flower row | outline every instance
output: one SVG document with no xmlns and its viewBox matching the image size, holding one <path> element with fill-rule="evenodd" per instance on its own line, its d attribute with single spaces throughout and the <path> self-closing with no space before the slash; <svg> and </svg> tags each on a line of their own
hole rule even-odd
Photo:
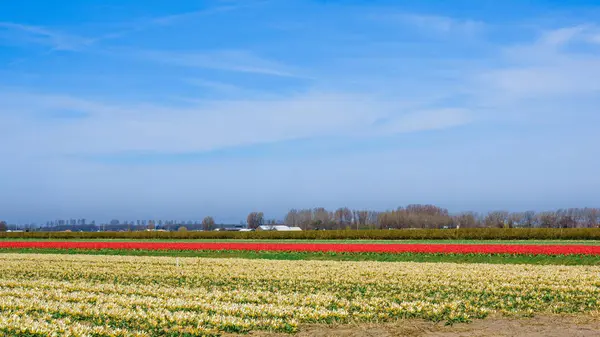
<svg viewBox="0 0 600 337">
<path fill-rule="evenodd" d="M 438 321 L 459 322 L 484 317 L 491 313 L 514 315 L 532 315 L 538 313 L 598 313 L 600 309 L 600 266 L 580 266 L 490 265 L 482 264 L 292 261 L 116 256 L 72 255 L 1 254 L 0 275 L 0 335 L 15 336 L 213 336 L 223 332 L 247 332 L 255 330 L 294 332 L 305 323 L 324 323 L 379 322 L 405 318 L 418 318 Z"/>
<path fill-rule="evenodd" d="M 109 249 L 134 250 L 227 250 L 250 251 L 283 251 L 306 252 L 337 252 L 360 253 L 431 253 L 454 254 L 516 254 L 539 255 L 600 255 L 600 246 L 588 245 L 558 245 L 554 244 L 546 245 L 520 244 L 422 244 L 348 244 L 300 243 L 261 243 L 207 242 L 196 243 L 176 242 L 80 242 L 58 241 L 0 241 L 0 248 L 53 249 L 86 249 L 90 250 Z"/>
</svg>

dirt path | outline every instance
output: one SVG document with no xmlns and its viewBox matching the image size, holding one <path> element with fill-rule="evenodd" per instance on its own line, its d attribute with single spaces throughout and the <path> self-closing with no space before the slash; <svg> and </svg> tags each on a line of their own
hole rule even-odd
<svg viewBox="0 0 600 337">
<path fill-rule="evenodd" d="M 514 319 L 508 318 L 490 318 L 473 322 L 469 324 L 459 324 L 451 326 L 416 320 L 405 320 L 390 324 L 368 325 L 323 326 L 311 325 L 302 327 L 300 332 L 293 336 L 300 337 L 314 336 L 319 337 L 396 337 L 400 336 L 421 337 L 464 337 L 511 336 L 542 337 L 600 337 L 600 317 L 584 316 L 573 317 L 555 316 L 540 316 L 533 318 L 525 318 Z M 291 335 L 256 332 L 249 336 L 272 337 L 282 337 Z"/>
</svg>

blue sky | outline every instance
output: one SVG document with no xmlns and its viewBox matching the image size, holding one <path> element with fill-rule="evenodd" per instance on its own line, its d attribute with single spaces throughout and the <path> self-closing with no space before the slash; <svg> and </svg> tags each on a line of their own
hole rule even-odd
<svg viewBox="0 0 600 337">
<path fill-rule="evenodd" d="M 263 210 L 268 217 L 279 218 L 290 208 L 347 206 L 383 210 L 411 203 L 433 203 L 456 211 L 531 210 L 600 205 L 600 131 L 600 5 L 595 1 L 268 1 L 43 1 L 4 1 L 0 5 L 0 131 L 0 216 L 11 222 L 40 222 L 48 219 L 78 217 L 101 219 L 199 219 L 208 214 L 220 221 L 237 223 L 253 210 Z"/>
</svg>

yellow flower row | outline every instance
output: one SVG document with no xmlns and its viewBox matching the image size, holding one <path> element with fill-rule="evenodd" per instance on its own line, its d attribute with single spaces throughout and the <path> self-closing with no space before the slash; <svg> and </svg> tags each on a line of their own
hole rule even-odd
<svg viewBox="0 0 600 337">
<path fill-rule="evenodd" d="M 600 312 L 600 267 L 586 266 L 487 265 L 481 264 L 296 261 L 115 256 L 2 254 L 0 268 L 0 336 L 213 336 L 223 332 L 246 332 L 254 330 L 296 332 L 300 323 L 319 322 L 377 322 L 405 318 L 420 318 L 438 321 L 460 322 L 484 317 L 490 313 L 514 314 Z"/>
</svg>

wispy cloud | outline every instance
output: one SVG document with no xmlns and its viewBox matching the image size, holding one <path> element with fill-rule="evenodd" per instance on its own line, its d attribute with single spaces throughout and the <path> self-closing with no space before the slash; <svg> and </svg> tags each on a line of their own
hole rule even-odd
<svg viewBox="0 0 600 337">
<path fill-rule="evenodd" d="M 245 7 L 244 5 L 236 4 L 229 5 L 223 5 L 210 8 L 180 13 L 154 17 L 137 19 L 121 24 L 124 28 L 103 35 L 95 39 L 97 41 L 101 41 L 121 38 L 133 33 L 137 33 L 157 27 L 168 26 L 174 25 L 185 21 L 207 16 L 233 11 Z"/>
<path fill-rule="evenodd" d="M 467 20 L 444 16 L 400 12 L 392 13 L 379 14 L 373 17 L 376 19 L 395 24 L 407 25 L 416 28 L 419 32 L 426 33 L 431 33 L 440 35 L 457 34 L 465 36 L 473 36 L 482 31 L 485 27 L 485 23 L 481 21 L 465 19 Z"/>
<path fill-rule="evenodd" d="M 136 208 L 144 218 L 165 209 L 177 215 L 199 212 L 218 215 L 214 207 L 198 211 L 198 205 L 223 204 L 221 214 L 245 215 L 249 206 L 260 210 L 267 204 L 282 210 L 295 205 L 346 204 L 348 198 L 361 198 L 378 210 L 400 201 L 483 203 L 490 190 L 496 192 L 489 202 L 526 195 L 536 201 L 552 180 L 555 191 L 568 201 L 583 192 L 596 197 L 600 181 L 593 169 L 598 166 L 594 145 L 600 142 L 594 127 L 600 124 L 600 66 L 598 25 L 571 18 L 543 22 L 508 5 L 496 14 L 474 4 L 470 16 L 453 17 L 440 6 L 423 1 L 409 6 L 332 3 L 313 1 L 280 4 L 274 0 L 264 7 L 243 11 L 248 2 L 207 1 L 188 12 L 175 12 L 183 5 L 154 7 L 150 4 L 128 2 L 112 12 L 122 19 L 124 13 L 154 13 L 113 22 L 108 11 L 89 15 L 96 6 L 83 5 L 77 26 L 57 15 L 49 27 L 35 21 L 0 24 L 0 42 L 41 47 L 2 54 L 2 60 L 24 57 L 36 58 L 28 65 L 0 68 L 0 145 L 0 157 L 9 158 L 10 165 L 0 165 L 0 177 L 12 177 L 0 203 L 28 217 L 43 204 L 51 215 L 62 208 L 72 213 L 95 209 L 100 216 L 130 216 Z M 41 49 L 86 52 L 35 57 Z M 272 25 L 295 22 L 305 26 L 282 31 Z M 213 37 L 197 39 L 197 32 L 213 32 Z M 124 191 L 135 191 L 137 198 L 128 198 Z M 440 163 L 459 163 L 439 170 Z M 408 7 L 419 8 L 418 13 L 406 13 Z M 7 22 L 23 15 L 3 16 Z M 540 7 L 539 16 L 552 16 Z M 247 194 L 260 194 L 248 202 Z M 448 200 L 448 191 L 459 191 Z"/>
<path fill-rule="evenodd" d="M 302 139 L 334 136 L 357 137 L 375 137 L 397 133 L 414 132 L 452 127 L 469 122 L 457 111 L 415 111 L 399 112 L 393 102 L 383 102 L 373 97 L 350 94 L 307 93 L 282 97 L 278 99 L 214 101 L 207 101 L 186 107 L 162 106 L 148 104 L 120 105 L 52 95 L 11 92 L 2 95 L 0 121 L 6 126 L 29 124 L 30 128 L 15 127 L 15 132 L 5 132 L 0 137 L 21 144 L 19 151 L 48 155 L 87 154 L 107 154 L 126 151 L 191 152 L 213 151 L 218 149 Z M 57 124 L 54 120 L 50 128 L 48 118 L 39 118 L 44 111 L 49 118 L 55 117 L 55 111 L 77 112 L 86 118 L 70 118 L 68 122 Z M 388 117 L 390 121 L 383 124 L 375 124 L 376 120 Z M 12 149 L 5 149 L 0 152 L 4 153 Z"/>
<path fill-rule="evenodd" d="M 177 23 L 181 21 L 186 20 L 197 18 L 203 16 L 212 15 L 231 11 L 239 9 L 245 6 L 236 4 L 235 4 L 230 5 L 224 5 L 211 8 L 183 13 L 176 14 L 153 18 L 147 21 L 149 24 L 162 25 L 169 25 Z"/>
<path fill-rule="evenodd" d="M 294 73 L 292 69 L 280 63 L 266 59 L 256 55 L 252 52 L 240 50 L 223 50 L 219 51 L 195 52 L 174 52 L 152 51 L 143 52 L 139 53 L 140 56 L 153 61 L 184 67 L 216 69 L 228 71 L 250 73 L 288 77 L 302 77 L 300 74 Z"/>
<path fill-rule="evenodd" d="M 589 25 L 578 26 L 547 30 L 541 33 L 538 39 L 528 44 L 523 44 L 504 48 L 504 61 L 508 66 L 491 69 L 483 73 L 479 85 L 481 89 L 500 97 L 516 99 L 539 97 L 546 97 L 550 99 L 567 96 L 574 97 L 589 95 L 597 95 L 600 91 L 600 56 L 596 53 L 585 48 L 578 48 L 574 46 L 566 48 L 569 44 L 589 44 L 591 35 L 596 27 Z"/>
<path fill-rule="evenodd" d="M 536 46 L 540 47 L 545 46 L 549 48 L 559 49 L 573 43 L 581 43 L 585 44 L 590 43 L 600 43 L 600 27 L 594 24 L 581 24 L 575 26 L 565 27 L 544 31 L 542 35 L 537 42 Z"/>
<path fill-rule="evenodd" d="M 239 86 L 231 84 L 221 82 L 217 81 L 212 81 L 196 78 L 192 78 L 185 81 L 186 82 L 193 85 L 202 87 L 216 91 L 230 93 L 234 92 L 238 92 L 242 90 Z"/>
<path fill-rule="evenodd" d="M 582 36 L 582 34 L 589 30 L 590 26 L 586 25 L 578 25 L 578 26 L 558 28 L 553 30 L 545 31 L 539 39 L 537 45 L 543 45 L 554 48 L 558 48 L 563 46 L 568 43 L 577 39 Z"/>
<path fill-rule="evenodd" d="M 228 4 L 205 9 L 161 16 L 149 18 L 135 19 L 130 22 L 120 24 L 123 28 L 99 34 L 92 37 L 86 37 L 71 33 L 57 30 L 52 28 L 11 22 L 0 22 L 0 32 L 4 29 L 6 34 L 0 34 L 0 38 L 15 43 L 27 43 L 51 47 L 50 51 L 78 51 L 105 41 L 122 38 L 130 34 L 143 31 L 158 26 L 168 26 L 199 17 L 213 15 L 239 9 L 250 5 L 232 4 Z"/>
<path fill-rule="evenodd" d="M 471 35 L 480 31 L 484 26 L 483 22 L 471 20 L 461 20 L 449 17 L 440 16 L 409 14 L 399 15 L 399 17 L 403 22 L 411 24 L 421 29 L 430 30 L 441 33 L 449 33 L 456 32 Z"/>
<path fill-rule="evenodd" d="M 0 22 L 0 29 L 6 30 L 8 34 L 4 34 L 4 40 L 7 40 L 13 43 L 23 43 L 23 42 L 46 46 L 51 48 L 51 50 L 76 51 L 86 47 L 93 43 L 93 39 L 65 33 L 44 27 L 7 22 Z"/>
<path fill-rule="evenodd" d="M 403 114 L 389 120 L 381 126 L 380 131 L 386 133 L 404 133 L 425 131 L 446 129 L 471 123 L 473 119 L 470 113 L 467 109 L 449 108 L 439 108 L 441 109 L 421 110 L 407 114 Z"/>
</svg>

